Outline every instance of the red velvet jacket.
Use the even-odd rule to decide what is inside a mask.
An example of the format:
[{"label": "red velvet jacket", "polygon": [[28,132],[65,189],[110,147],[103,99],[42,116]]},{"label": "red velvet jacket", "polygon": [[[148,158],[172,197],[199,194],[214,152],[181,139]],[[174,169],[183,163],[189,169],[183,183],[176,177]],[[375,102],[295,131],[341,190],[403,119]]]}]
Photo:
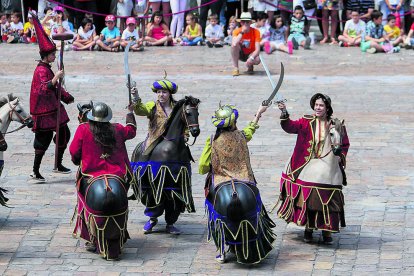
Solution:
[{"label": "red velvet jacket", "polygon": [[80,165],[82,173],[94,177],[106,174],[111,174],[123,177],[126,175],[127,169],[131,171],[130,163],[125,145],[125,140],[133,139],[136,135],[136,126],[131,124],[124,126],[116,123],[112,125],[115,129],[116,146],[108,156],[95,141],[92,133],[90,129],[89,123],[82,123],[77,129],[69,149],[72,159],[75,164]]},{"label": "red velvet jacket", "polygon": [[[281,119],[281,126],[284,131],[291,134],[297,134],[297,139],[293,154],[290,160],[290,167],[286,173],[291,179],[296,180],[297,177],[301,169],[311,160],[310,156],[312,151],[312,146],[315,142],[315,138],[314,133],[316,132],[311,130],[315,128],[316,121],[315,120],[315,116],[306,115],[300,119],[295,121],[288,119]],[[347,154],[350,145],[346,130],[344,127],[344,132],[342,140],[342,153],[344,160]]]},{"label": "red velvet jacket", "polygon": [[[53,72],[50,65],[41,61],[37,66],[34,72],[31,88],[30,99],[30,113],[34,122],[33,131],[44,130],[52,130],[56,129],[57,111],[58,104],[61,104],[60,113],[60,126],[65,124],[70,121],[62,103],[58,103],[57,94],[57,85],[53,86],[51,82],[54,76]],[[74,101],[74,98],[62,87],[61,100],[67,104]]]}]

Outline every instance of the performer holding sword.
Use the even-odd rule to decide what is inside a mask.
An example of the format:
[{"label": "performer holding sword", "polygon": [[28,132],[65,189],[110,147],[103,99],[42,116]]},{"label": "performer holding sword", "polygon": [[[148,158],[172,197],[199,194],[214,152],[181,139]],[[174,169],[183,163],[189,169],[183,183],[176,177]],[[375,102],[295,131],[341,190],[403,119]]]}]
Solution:
[{"label": "performer holding sword", "polygon": [[[37,182],[46,182],[45,178],[40,173],[40,167],[43,157],[53,138],[53,132],[56,132],[54,139],[56,145],[55,156],[55,165],[54,172],[68,174],[71,170],[62,165],[62,161],[64,153],[70,138],[70,131],[67,125],[69,119],[65,109],[61,102],[69,104],[74,102],[74,97],[70,94],[62,87],[61,82],[64,75],[63,66],[63,46],[60,55],[60,68],[54,75],[50,64],[54,62],[56,58],[56,45],[48,36],[44,30],[36,15],[32,14],[33,18],[33,22],[37,36],[41,58],[34,72],[31,88],[30,97],[30,113],[34,121],[34,125],[32,129],[35,134],[34,144],[35,154],[33,169],[30,177]],[[60,40],[65,40],[71,38],[64,33],[53,39]]]},{"label": "performer holding sword", "polygon": [[219,253],[216,257],[216,261],[223,264],[226,260],[227,250],[236,255],[237,262],[244,264],[258,263],[267,256],[273,248],[272,244],[276,237],[272,229],[275,225],[268,215],[262,202],[250,162],[249,152],[247,144],[252,138],[254,133],[259,127],[258,123],[261,116],[271,104],[283,81],[284,71],[283,65],[281,65],[281,71],[279,80],[270,97],[260,105],[254,118],[242,131],[238,130],[236,124],[238,116],[238,111],[234,106],[228,105],[220,106],[212,116],[212,122],[217,129],[215,134],[207,139],[199,164],[199,174],[207,174],[205,188],[206,199],[205,204],[208,215],[208,240],[213,239]]}]

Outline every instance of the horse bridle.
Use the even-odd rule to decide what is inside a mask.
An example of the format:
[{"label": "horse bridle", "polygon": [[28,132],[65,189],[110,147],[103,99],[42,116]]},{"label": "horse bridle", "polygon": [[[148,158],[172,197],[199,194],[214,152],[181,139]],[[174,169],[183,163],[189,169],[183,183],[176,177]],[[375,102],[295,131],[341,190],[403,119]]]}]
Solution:
[{"label": "horse bridle", "polygon": [[[183,106],[183,110],[181,115],[184,117],[184,120],[186,124],[188,130],[190,131],[190,128],[193,127],[199,127],[199,124],[189,124],[187,118],[185,109],[186,107],[185,103]],[[195,109],[198,110],[199,102],[196,106],[191,106],[190,104],[186,105],[191,109]],[[194,145],[197,139],[197,137],[194,137],[194,140],[192,144],[189,144],[186,142],[187,145],[192,146]]]},{"label": "horse bridle", "polygon": [[17,105],[13,106],[9,103],[11,102],[9,100],[8,104],[10,108],[9,115],[9,120],[12,121],[13,112],[19,119],[22,125],[15,129],[14,130],[3,133],[2,133],[3,135],[11,133],[18,131],[28,125],[28,121],[32,118],[29,116],[25,118],[24,117],[20,115],[18,111],[16,111]]},{"label": "horse bridle", "polygon": [[[324,155],[320,157],[318,157],[318,159],[322,159],[324,158],[332,152],[334,147],[337,146],[342,146],[342,132],[340,132],[340,139],[339,143],[332,143],[332,140],[331,143],[331,147],[329,151]],[[335,125],[336,126],[333,122],[333,125],[331,120],[331,126],[332,124],[335,129]],[[332,128],[329,128],[329,132],[331,129]]]}]

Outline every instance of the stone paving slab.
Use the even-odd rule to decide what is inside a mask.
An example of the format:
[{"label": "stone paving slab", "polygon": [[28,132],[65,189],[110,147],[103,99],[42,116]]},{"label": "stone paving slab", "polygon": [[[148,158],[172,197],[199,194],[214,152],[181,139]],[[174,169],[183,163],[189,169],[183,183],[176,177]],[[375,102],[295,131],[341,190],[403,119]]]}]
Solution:
[{"label": "stone paving slab", "polygon": [[[182,214],[177,225],[184,233],[177,237],[163,234],[165,224],[161,218],[157,234],[144,235],[142,229],[146,219],[143,214],[143,206],[131,201],[128,228],[132,239],[126,242],[121,261],[106,261],[86,251],[83,242],[72,238],[71,233],[74,226],[69,224],[76,202],[74,181],[75,173],[64,176],[50,173],[53,166],[53,148],[48,151],[41,169],[48,182],[44,184],[32,184],[28,180],[33,158],[33,134],[28,128],[6,136],[9,147],[5,154],[5,168],[0,179],[1,186],[9,190],[10,205],[14,208],[0,208],[0,273],[4,275],[182,275],[186,274],[209,275],[387,275],[391,274],[412,275],[414,271],[414,199],[413,114],[414,95],[413,91],[414,51],[403,51],[398,54],[362,54],[358,49],[316,45],[313,51],[298,51],[292,56],[280,53],[263,56],[277,80],[281,61],[285,67],[285,79],[281,90],[293,118],[310,113],[309,99],[316,92],[324,92],[331,96],[336,117],[345,119],[351,143],[347,165],[348,185],[345,189],[347,227],[334,237],[334,244],[330,246],[322,245],[320,233],[316,233],[313,244],[302,244],[302,229],[285,223],[271,214],[277,225],[275,248],[261,264],[249,266],[237,265],[231,256],[228,263],[221,265],[214,261],[215,247],[206,241],[206,219],[203,206],[204,198],[203,191],[204,177],[197,174],[197,163],[193,165],[193,192],[197,212],[193,214]],[[239,126],[243,127],[253,117],[259,104],[272,91],[263,69],[257,67],[255,75],[233,78],[228,47],[213,50],[206,47],[147,48],[143,53],[131,53],[129,59],[132,78],[137,81],[141,97],[146,101],[155,98],[149,87],[153,81],[162,77],[166,68],[169,77],[179,84],[177,99],[190,94],[201,99],[200,112],[201,134],[191,151],[197,162],[206,139],[215,130],[209,119],[220,101],[237,105],[240,111]],[[76,102],[103,101],[109,103],[114,112],[114,122],[124,122],[125,108],[127,101],[122,53],[84,52],[65,52],[66,88],[75,96]],[[249,145],[252,163],[264,203],[268,210],[273,207],[279,194],[278,185],[280,174],[293,149],[296,137],[284,133],[279,126],[279,112],[273,107],[262,117],[259,130]],[[36,45],[0,45],[0,97],[12,92],[20,97],[28,110],[31,79],[38,57]],[[146,135],[147,121],[137,117],[138,136],[127,144],[129,153]],[[66,107],[71,120],[69,126],[73,135],[77,125],[77,109],[75,104]],[[77,171],[66,154],[65,163]],[[13,129],[19,125],[13,122],[9,129]]]}]

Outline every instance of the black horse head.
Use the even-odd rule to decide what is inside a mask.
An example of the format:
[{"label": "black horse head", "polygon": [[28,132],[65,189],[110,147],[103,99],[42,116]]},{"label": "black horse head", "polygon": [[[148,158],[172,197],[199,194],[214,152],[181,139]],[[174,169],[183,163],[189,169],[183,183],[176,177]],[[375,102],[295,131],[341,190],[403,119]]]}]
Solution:
[{"label": "black horse head", "polygon": [[91,100],[90,103],[81,105],[79,102],[77,106],[79,112],[78,117],[78,119],[79,123],[83,123],[88,122],[87,116],[86,116],[89,111],[93,108],[93,103]]},{"label": "black horse head", "polygon": [[199,113],[198,110],[198,106],[200,102],[200,100],[191,96],[187,96],[183,99],[185,100],[184,107],[184,115],[185,121],[190,132],[193,137],[197,137],[200,133],[200,130],[198,120]]}]

